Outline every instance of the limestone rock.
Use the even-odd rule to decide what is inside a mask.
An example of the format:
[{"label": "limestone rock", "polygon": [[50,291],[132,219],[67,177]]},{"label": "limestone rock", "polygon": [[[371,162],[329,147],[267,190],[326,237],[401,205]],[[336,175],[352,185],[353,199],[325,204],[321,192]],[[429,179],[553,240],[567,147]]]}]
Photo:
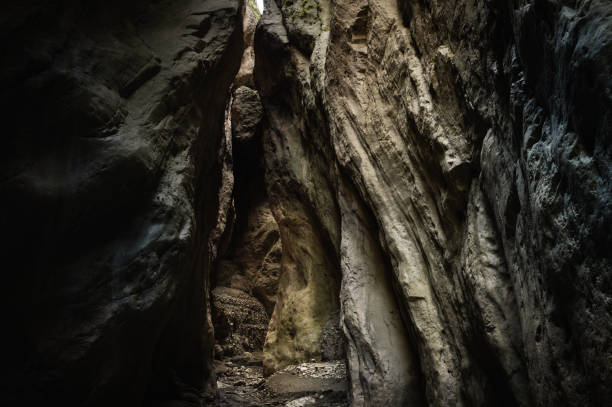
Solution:
[{"label": "limestone rock", "polygon": [[239,67],[242,45],[239,1],[138,1],[122,2],[3,2],[0,40],[4,53],[0,76],[0,106],[5,116],[0,159],[0,195],[3,201],[2,230],[9,238],[2,251],[2,264],[12,270],[5,280],[7,291],[2,297],[2,317],[8,327],[2,347],[2,405],[128,406],[198,397],[203,383],[210,382],[212,342],[207,296],[209,265],[214,250],[207,243],[216,218],[224,147],[224,112],[230,84]]},{"label": "limestone rock", "polygon": [[418,362],[413,345],[409,342],[401,313],[395,298],[392,285],[396,284],[375,235],[376,227],[359,200],[349,186],[343,184],[338,194],[342,213],[342,268],[343,276],[341,292],[342,310],[342,326],[347,338],[347,356],[351,386],[351,399],[353,405],[390,405],[394,406],[413,405],[422,405],[424,401],[420,389],[421,374],[418,368]]},{"label": "limestone rock", "polygon": [[254,87],[253,74],[255,58],[253,44],[255,29],[261,14],[254,0],[245,0],[244,4],[243,21],[243,28],[244,50],[239,71],[234,80],[234,87],[245,86]]},{"label": "limestone rock", "polygon": [[339,310],[332,313],[323,327],[321,338],[321,352],[322,360],[327,361],[345,360],[345,339],[340,326],[340,313]]},{"label": "limestone rock", "polygon": [[289,39],[298,49],[309,57],[314,48],[315,41],[321,32],[322,28],[322,17],[323,11],[321,6],[326,4],[317,0],[285,0],[281,2],[281,11],[283,18],[283,23],[286,28]]},{"label": "limestone rock", "polygon": [[238,144],[237,148],[252,148],[254,144],[248,142],[256,136],[258,128],[262,118],[263,113],[261,103],[259,97],[258,92],[246,86],[241,86],[234,91],[231,109],[232,134],[234,140],[234,144]]},{"label": "limestone rock", "polygon": [[268,319],[265,310],[261,303],[251,296],[241,290],[225,287],[216,287],[212,292],[212,317],[215,324],[215,339],[221,348],[223,357],[234,356],[245,352],[261,351],[267,331]]},{"label": "limestone rock", "polygon": [[263,114],[258,92],[246,86],[240,86],[234,90],[230,108],[231,114],[232,154],[233,164],[231,169],[234,182],[230,193],[234,202],[235,213],[231,239],[219,261],[213,275],[214,284],[239,289],[254,296],[265,305],[267,314],[271,315],[274,307],[280,274],[280,261],[282,249],[278,227],[271,211],[264,179],[263,150],[260,124]]},{"label": "limestone rock", "polygon": [[[231,382],[218,381],[224,404],[271,402],[262,376],[277,372],[266,382],[290,393],[272,402],[345,405],[345,377],[328,381],[325,364],[344,367],[344,360],[320,363],[320,359],[346,358],[351,403],[355,406],[601,406],[612,401],[612,234],[612,3],[608,0],[435,0],[268,0],[261,19],[251,0],[65,1],[4,1],[1,14],[0,110],[3,114],[3,136],[0,142],[0,183],[3,275],[1,405],[126,406],[200,405],[215,401],[214,347],[219,355],[263,348],[261,366],[241,366],[225,361]],[[250,364],[244,354],[233,361]],[[236,376],[249,371],[249,381]],[[217,306],[211,316],[211,295]]]},{"label": "limestone rock", "polygon": [[300,51],[288,46],[287,32],[283,25],[282,14],[274,2],[268,2],[257,29],[255,44],[256,56],[255,77],[267,119],[263,136],[266,177],[265,182],[271,208],[279,228],[282,245],[282,252],[279,291],[264,349],[264,365],[268,374],[288,364],[321,358],[321,333],[331,314],[339,309],[340,274],[337,255],[339,244],[339,219],[332,186],[334,177],[328,166],[332,153],[323,113],[316,105],[310,83],[309,64]]},{"label": "limestone rock", "polygon": [[[611,398],[612,368],[609,349],[612,326],[609,309],[610,236],[605,226],[611,223],[611,63],[612,4],[602,0],[566,3],[534,1],[508,2],[342,0],[318,2],[322,29],[309,32],[307,45],[295,30],[309,23],[307,16],[288,17],[294,2],[268,3],[255,35],[255,80],[265,109],[264,138],[268,188],[283,243],[281,287],[266,346],[271,368],[279,359],[305,357],[294,349],[315,349],[318,338],[304,336],[305,328],[290,315],[328,314],[334,303],[311,292],[313,257],[329,285],[342,272],[342,309],[354,405],[392,404],[421,400],[429,405],[601,405]],[[407,393],[387,402],[380,393],[366,391],[371,383],[403,388]],[[382,339],[367,321],[385,321],[392,310],[400,318],[387,325],[394,333]],[[392,358],[387,340],[403,344],[404,356]],[[314,312],[306,305],[315,297],[317,304],[331,304],[323,311]],[[386,283],[361,291],[368,281],[384,276]],[[370,294],[381,299],[375,307],[362,298]],[[308,325],[308,332],[319,330],[317,323]],[[356,250],[366,241],[371,250]],[[354,193],[345,198],[347,184]]]}]

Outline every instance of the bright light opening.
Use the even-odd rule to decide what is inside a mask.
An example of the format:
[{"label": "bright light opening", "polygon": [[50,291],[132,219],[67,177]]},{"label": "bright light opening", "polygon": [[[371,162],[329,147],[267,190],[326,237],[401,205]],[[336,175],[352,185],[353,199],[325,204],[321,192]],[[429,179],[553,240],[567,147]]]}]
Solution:
[{"label": "bright light opening", "polygon": [[264,7],[264,1],[262,0],[256,0],[256,3],[261,13],[262,11],[263,13]]}]

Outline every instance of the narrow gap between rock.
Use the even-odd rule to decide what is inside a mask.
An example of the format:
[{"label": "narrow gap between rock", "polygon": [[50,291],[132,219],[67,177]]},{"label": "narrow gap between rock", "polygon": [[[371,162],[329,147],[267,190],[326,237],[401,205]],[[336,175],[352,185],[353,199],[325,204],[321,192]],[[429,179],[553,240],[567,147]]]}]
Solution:
[{"label": "narrow gap between rock", "polygon": [[212,320],[215,333],[214,362],[218,391],[217,403],[221,406],[285,406],[296,407],[304,405],[347,406],[346,362],[344,356],[344,341],[339,325],[339,311],[332,312],[323,330],[321,342],[321,355],[307,360],[281,360],[282,369],[265,364],[265,343],[275,308],[281,275],[282,244],[279,228],[273,214],[266,188],[262,122],[263,110],[253,75],[255,60],[253,42],[255,30],[264,1],[247,0],[243,21],[245,49],[240,69],[232,85],[226,121],[231,127],[231,148],[233,179],[232,201],[227,220],[229,232],[211,275],[211,302]]}]

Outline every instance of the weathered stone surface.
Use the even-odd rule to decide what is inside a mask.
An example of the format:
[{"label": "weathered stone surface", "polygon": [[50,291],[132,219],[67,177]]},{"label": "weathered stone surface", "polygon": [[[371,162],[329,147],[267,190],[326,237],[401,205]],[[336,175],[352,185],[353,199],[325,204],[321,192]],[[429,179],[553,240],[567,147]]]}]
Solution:
[{"label": "weathered stone surface", "polygon": [[3,2],[0,39],[4,58],[0,71],[0,108],[5,116],[0,158],[0,195],[3,201],[2,230],[8,238],[1,252],[6,286],[2,299],[2,314],[6,329],[2,348],[1,405],[130,406],[162,400],[197,398],[211,372],[212,341],[207,298],[209,266],[216,242],[210,234],[217,216],[219,180],[225,148],[223,118],[229,86],[238,69],[242,52],[240,1],[165,1]]},{"label": "weathered stone surface", "polygon": [[225,357],[237,355],[246,352],[262,351],[269,319],[262,304],[254,298],[241,290],[225,287],[216,287],[212,292],[212,314],[215,330],[215,338],[222,350],[222,355],[215,355]]},{"label": "weathered stone surface", "polygon": [[288,37],[293,44],[305,55],[310,56],[314,48],[315,41],[323,28],[323,20],[327,9],[323,8],[327,3],[316,0],[285,0],[280,2],[280,8],[283,18],[283,23],[287,30]]},{"label": "weathered stone surface", "polygon": [[[238,211],[233,239],[229,248],[220,261],[214,275],[215,284],[242,290],[254,296],[266,306],[267,314],[271,315],[276,299],[276,295],[280,274],[280,266],[281,252],[279,231],[274,218],[265,199],[250,207],[244,212]],[[251,191],[247,189],[246,194]]]},{"label": "weathered stone surface", "polygon": [[343,275],[341,292],[342,312],[342,324],[347,340],[347,357],[351,382],[351,397],[353,405],[388,405],[399,406],[424,404],[420,386],[421,377],[415,352],[406,335],[406,330],[394,295],[392,286],[395,282],[388,263],[384,256],[376,237],[376,226],[350,187],[342,184],[339,191],[339,200],[342,216],[342,237],[341,250]]},{"label": "weathered stone surface", "polygon": [[[254,144],[260,140],[250,142],[257,134],[258,127],[261,121],[263,113],[261,103],[259,97],[258,92],[246,86],[241,86],[234,91],[231,112],[232,132],[234,143],[238,149],[246,149],[256,147]],[[261,160],[261,155],[257,155],[250,151],[251,155],[255,156],[250,161]]]},{"label": "weathered stone surface", "polygon": [[215,406],[224,407],[267,406],[284,407],[291,406],[348,407],[346,392],[346,369],[343,361],[308,363],[288,366],[270,377],[264,378],[261,364],[256,355],[249,355],[244,358],[233,358],[215,362],[218,376],[219,399]]},{"label": "weathered stone surface", "polygon": [[332,155],[322,113],[318,108],[308,81],[309,62],[300,51],[289,46],[280,11],[274,2],[267,2],[256,33],[256,81],[266,113],[264,148],[266,182],[271,208],[279,227],[282,245],[281,273],[278,299],[272,316],[264,350],[264,364],[267,374],[289,363],[321,358],[321,332],[331,313],[339,309],[339,288],[340,276],[337,255],[339,244],[339,219],[332,188],[334,176],[327,167]]},{"label": "weathered stone surface", "polygon": [[[309,35],[315,41],[309,49],[295,33],[298,24],[289,18],[287,2],[268,2],[255,37],[256,60],[255,79],[266,113],[264,133],[268,189],[274,203],[284,251],[278,304],[292,303],[297,283],[310,282],[288,267],[290,247],[299,247],[299,264],[313,264],[304,253],[315,254],[330,277],[342,270],[342,311],[347,338],[354,405],[376,405],[385,392],[366,392],[368,384],[401,385],[389,377],[403,370],[402,380],[421,379],[423,384],[402,386],[412,395],[405,397],[432,405],[600,405],[611,398],[612,368],[609,349],[612,325],[610,314],[610,236],[605,229],[611,222],[611,88],[612,6],[608,1],[548,2],[434,2],[339,0],[318,2],[322,29]],[[382,321],[390,308],[403,318],[403,327],[396,318],[391,339],[406,344],[405,356],[392,359],[386,341],[376,337],[360,315],[370,312],[368,320]],[[362,288],[354,279],[385,274],[393,293]],[[278,351],[288,341],[269,334],[270,367],[283,354],[298,358],[303,354]],[[293,325],[289,316],[278,313],[271,333]],[[367,293],[387,299],[375,308],[362,298]],[[364,368],[360,359],[371,353],[383,356]],[[355,198],[345,199],[340,185],[353,185]],[[362,240],[369,243],[370,251],[351,249]],[[308,307],[290,308],[294,314],[308,314]],[[361,236],[366,224],[378,233]],[[315,251],[318,245],[326,247],[325,255]],[[385,402],[403,406],[401,399]],[[367,215],[355,216],[352,207]]]},{"label": "weathered stone surface", "polygon": [[245,35],[245,48],[241,70],[234,80],[232,98],[228,106],[228,116],[232,154],[229,170],[232,182],[226,195],[231,202],[231,234],[215,266],[212,277],[213,283],[214,311],[212,316],[217,344],[217,357],[227,357],[253,351],[261,351],[275,303],[280,274],[280,262],[282,249],[278,227],[271,211],[265,187],[261,127],[263,112],[258,92],[247,86],[241,86],[247,76],[251,78],[246,82],[253,85],[252,60],[249,67],[244,64],[245,58],[253,54],[253,37],[256,21],[260,14],[253,15],[254,2],[247,3],[243,22]]},{"label": "weathered stone surface", "polygon": [[[4,112],[0,156],[1,227],[6,237],[0,261],[5,272],[2,314],[5,330],[2,357],[0,405],[202,405],[202,391],[213,390],[213,322],[209,310],[211,288],[215,286],[218,350],[235,353],[265,345],[256,381],[233,380],[223,392],[228,404],[267,400],[261,376],[307,360],[318,374],[316,360],[341,357],[338,322],[344,332],[351,403],[356,406],[601,406],[612,400],[612,266],[610,257],[612,213],[612,4],[609,0],[435,1],[381,0],[268,0],[252,41],[257,17],[252,0],[62,1],[28,1],[3,3],[0,24],[3,64],[0,70],[0,111]],[[344,395],[317,394],[318,376],[299,380],[286,370],[274,378],[281,392],[292,386],[299,392],[275,401],[343,406]],[[238,394],[245,389],[254,390],[252,398]]]},{"label": "weathered stone surface", "polygon": [[244,51],[239,71],[234,80],[234,86],[236,87],[245,86],[254,87],[253,73],[255,58],[253,45],[255,29],[261,14],[254,0],[245,0],[245,8],[243,18]]},{"label": "weathered stone surface", "polygon": [[321,338],[321,352],[322,360],[327,361],[345,360],[345,341],[340,324],[340,313],[339,310],[332,313],[323,327]]},{"label": "weathered stone surface", "polygon": [[275,304],[280,272],[280,261],[282,249],[278,227],[270,209],[264,181],[263,149],[260,125],[263,113],[258,92],[246,86],[241,86],[234,89],[230,107],[232,158],[231,170],[233,180],[232,189],[229,194],[234,204],[234,213],[231,239],[218,263],[213,276],[214,284],[239,289],[254,296],[264,304],[268,315],[271,315]]}]

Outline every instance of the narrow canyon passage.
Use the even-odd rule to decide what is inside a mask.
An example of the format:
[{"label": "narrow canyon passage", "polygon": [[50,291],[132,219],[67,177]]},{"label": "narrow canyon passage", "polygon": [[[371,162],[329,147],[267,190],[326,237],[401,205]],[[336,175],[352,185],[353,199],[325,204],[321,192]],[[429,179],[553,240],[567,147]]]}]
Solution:
[{"label": "narrow canyon passage", "polygon": [[348,401],[344,347],[344,339],[340,329],[339,310],[329,312],[316,345],[308,355],[289,355],[264,363],[264,348],[269,331],[275,330],[270,325],[275,310],[281,278],[282,240],[267,192],[263,137],[263,110],[253,75],[255,60],[253,45],[255,30],[260,15],[253,2],[249,2],[245,8],[243,23],[245,49],[240,69],[232,85],[230,98],[226,112],[226,132],[231,132],[231,163],[233,186],[231,190],[231,203],[228,211],[225,242],[219,246],[219,254],[211,275],[211,309],[215,338],[214,355],[220,406],[292,405],[296,407],[316,403],[323,406],[346,406]]},{"label": "narrow canyon passage", "polygon": [[0,109],[3,113],[3,135],[0,140],[0,227],[5,237],[0,253],[3,281],[0,310],[4,329],[0,351],[0,406],[135,407],[273,406],[278,407],[451,407],[595,407],[612,405],[612,19],[611,0],[101,0],[79,1],[5,0],[0,7]]}]

